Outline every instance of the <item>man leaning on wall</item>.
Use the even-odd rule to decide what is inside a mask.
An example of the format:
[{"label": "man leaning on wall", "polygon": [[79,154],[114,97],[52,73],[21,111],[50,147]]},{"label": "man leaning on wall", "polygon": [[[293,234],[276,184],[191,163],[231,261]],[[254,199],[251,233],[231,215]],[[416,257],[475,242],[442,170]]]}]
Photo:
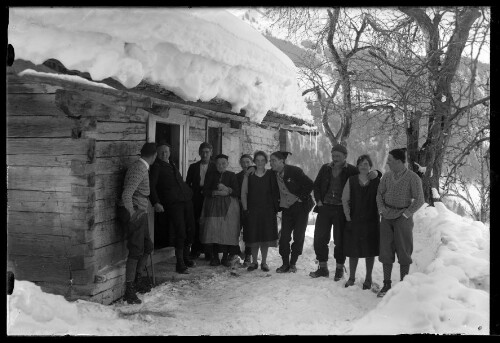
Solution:
[{"label": "man leaning on wall", "polygon": [[137,296],[136,292],[145,293],[151,291],[151,286],[147,278],[143,277],[142,273],[146,265],[147,259],[149,255],[153,250],[153,243],[150,237],[148,223],[148,214],[150,189],[149,178],[149,170],[157,155],[155,143],[145,143],[141,149],[140,154],[140,158],[131,165],[126,172],[122,196],[118,204],[118,219],[126,230],[127,247],[129,252],[126,264],[126,287],[124,299],[128,304],[139,304],[142,302]]}]

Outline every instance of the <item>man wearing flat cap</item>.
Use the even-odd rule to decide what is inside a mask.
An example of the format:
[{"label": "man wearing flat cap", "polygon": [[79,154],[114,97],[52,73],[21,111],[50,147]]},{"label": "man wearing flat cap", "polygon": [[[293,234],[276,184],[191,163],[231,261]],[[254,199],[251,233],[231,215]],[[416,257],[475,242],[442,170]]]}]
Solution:
[{"label": "man wearing flat cap", "polygon": [[[329,252],[328,246],[331,238],[331,229],[333,224],[334,250],[334,257],[336,261],[336,268],[334,281],[339,281],[343,276],[346,257],[343,251],[343,235],[346,224],[346,220],[342,204],[342,193],[345,185],[350,176],[359,174],[358,168],[346,162],[347,150],[343,145],[337,144],[331,150],[332,162],[325,164],[321,167],[315,180],[313,188],[316,205],[314,212],[318,213],[315,224],[314,241],[314,248],[319,265],[317,270],[308,274],[313,278],[329,276],[329,270],[327,264]],[[373,179],[382,175],[379,171],[373,171],[369,173],[369,178]]]},{"label": "man wearing flat cap", "polygon": [[[314,205],[311,194],[313,186],[313,181],[304,173],[302,169],[296,166],[289,165],[285,163],[286,157],[291,153],[278,151],[271,154],[270,159],[270,165],[276,176],[280,195],[279,207],[282,212],[282,222],[279,241],[279,252],[282,258],[283,264],[275,271],[279,273],[297,272],[296,263],[298,258],[302,253],[309,213]],[[292,238],[293,233],[293,242],[290,247],[290,242]]]},{"label": "man wearing flat cap", "polygon": [[145,293],[151,290],[150,282],[146,281],[142,274],[146,264],[148,256],[153,250],[153,243],[149,235],[148,218],[149,197],[150,193],[149,174],[150,165],[153,163],[157,155],[155,143],[145,143],[141,149],[140,154],[140,158],[129,167],[125,175],[123,191],[118,204],[118,219],[126,229],[127,247],[129,252],[126,264],[126,287],[124,299],[128,304],[140,304],[141,300],[137,297],[136,292]]}]

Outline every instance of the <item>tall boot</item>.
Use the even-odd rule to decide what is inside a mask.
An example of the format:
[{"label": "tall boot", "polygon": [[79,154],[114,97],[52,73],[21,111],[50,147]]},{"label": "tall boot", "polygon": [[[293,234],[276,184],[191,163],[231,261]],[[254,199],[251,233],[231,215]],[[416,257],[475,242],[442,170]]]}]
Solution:
[{"label": "tall boot", "polygon": [[150,292],[152,287],[152,284],[148,277],[145,277],[143,273],[145,267],[146,267],[148,255],[142,255],[137,264],[136,276],[135,281],[135,288],[138,293],[142,294]]},{"label": "tall boot", "polygon": [[186,267],[192,267],[196,266],[195,262],[192,260],[189,253],[190,249],[189,245],[185,246],[184,245],[183,254],[183,260]]},{"label": "tall boot", "polygon": [[186,270],[188,269],[184,263],[184,258],[183,253],[184,249],[175,248],[177,249],[175,249],[176,265],[176,272],[180,274],[188,274],[190,273]]}]

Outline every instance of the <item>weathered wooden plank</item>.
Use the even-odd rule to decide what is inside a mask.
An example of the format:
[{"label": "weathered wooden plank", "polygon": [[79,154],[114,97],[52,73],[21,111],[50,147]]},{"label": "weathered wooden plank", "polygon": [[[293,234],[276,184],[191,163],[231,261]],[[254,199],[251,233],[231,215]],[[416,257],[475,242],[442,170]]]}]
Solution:
[{"label": "weathered wooden plank", "polygon": [[95,148],[96,158],[101,157],[126,156],[135,155],[140,155],[140,150],[146,141],[145,139],[141,141],[97,141]]},{"label": "weathered wooden plank", "polygon": [[12,116],[7,119],[7,137],[15,137],[19,138],[24,137],[33,137],[40,138],[44,137],[65,138],[63,137],[72,138],[72,128],[77,125],[76,120],[62,117],[50,117],[44,116],[40,117],[28,116]]},{"label": "weathered wooden plank", "polygon": [[7,165],[12,166],[27,166],[50,167],[64,167],[71,168],[73,163],[79,162],[82,163],[88,163],[90,162],[87,154],[77,155],[51,155],[29,154],[19,154],[17,155],[6,155]]},{"label": "weathered wooden plank", "polygon": [[89,155],[89,160],[92,161],[89,151],[95,149],[95,139],[82,139],[60,138],[8,138],[6,144],[7,150],[6,148],[7,155],[30,154],[48,155],[52,156],[59,155]]},{"label": "weathered wooden plank", "polygon": [[7,195],[8,202],[7,205],[8,210],[13,211],[23,211],[65,213],[72,214],[72,207],[73,203],[87,203],[94,200],[90,194],[86,199],[82,199],[82,197],[76,197],[71,194],[71,192],[53,192],[35,191],[13,190],[8,190]]},{"label": "weathered wooden plank", "polygon": [[102,197],[98,197],[98,193],[100,196],[102,193],[102,189],[109,188],[119,188],[123,187],[123,184],[125,176],[125,172],[119,172],[111,174],[101,174],[96,175],[95,180],[96,199],[102,199]]},{"label": "weathered wooden plank", "polygon": [[98,248],[121,241],[126,240],[126,228],[121,226],[118,220],[114,219],[104,222],[96,223],[93,231],[94,245],[95,248]]},{"label": "weathered wooden plank", "polygon": [[128,250],[126,247],[126,241],[121,241],[97,249],[94,251],[95,265],[98,271],[105,267],[116,263],[127,258],[128,254]]},{"label": "weathered wooden plank", "polygon": [[32,93],[39,94],[55,94],[56,90],[62,88],[59,86],[55,86],[47,84],[41,83],[36,83],[27,82],[23,83],[7,83],[7,92],[10,94],[28,94]]},{"label": "weathered wooden plank", "polygon": [[146,139],[147,128],[146,123],[121,123],[99,122],[96,127],[95,131],[83,131],[83,137],[90,138],[94,138],[97,140],[115,141],[124,140],[130,141],[137,140],[145,141]]},{"label": "weathered wooden plank", "polygon": [[13,232],[26,233],[35,232],[41,234],[56,234],[60,233],[61,228],[71,230],[92,230],[94,223],[84,219],[80,220],[73,218],[73,214],[42,212],[26,212],[9,210],[7,213],[7,230]]},{"label": "weathered wooden plank", "polygon": [[92,295],[96,293],[93,291],[97,286],[97,284],[91,284],[79,285],[73,284],[70,286],[69,280],[62,280],[56,283],[52,282],[44,282],[38,281],[34,283],[39,286],[43,292],[53,294],[60,295],[64,296],[66,300],[71,301],[78,300],[76,299],[87,300]]},{"label": "weathered wooden plank", "polygon": [[112,186],[114,187],[109,187],[96,189],[95,194],[96,201],[97,200],[111,198],[118,199],[121,197],[122,193],[122,186],[116,185]]},{"label": "weathered wooden plank", "polygon": [[69,260],[55,256],[48,257],[16,255],[9,253],[8,256],[8,260],[12,261],[15,269],[15,274],[16,280],[40,281],[55,282],[60,282],[65,280],[69,281]]},{"label": "weathered wooden plank", "polygon": [[106,157],[96,158],[96,165],[95,169],[96,175],[111,174],[126,173],[127,168],[134,162],[139,158],[136,154],[131,156]]},{"label": "weathered wooden plank", "polygon": [[72,175],[71,169],[54,167],[32,167],[8,166],[7,173],[8,182],[7,183],[8,189],[44,191],[71,192],[71,186],[74,185],[87,186],[91,187],[95,185],[95,176],[93,173],[81,176],[77,175]]},{"label": "weathered wooden plank", "polygon": [[7,117],[20,116],[55,116],[66,117],[66,114],[56,105],[55,98],[55,94],[7,94]]},{"label": "weathered wooden plank", "polygon": [[94,211],[95,221],[96,224],[102,222],[108,221],[117,218],[116,208],[108,208],[107,209],[99,210]]},{"label": "weathered wooden plank", "polygon": [[99,121],[108,122],[131,122],[146,123],[150,113],[146,111],[136,111],[134,107],[127,106],[124,111],[119,111],[86,97],[79,93],[72,91],[60,90],[56,92],[55,101],[62,111],[67,115],[71,117],[93,117]]},{"label": "weathered wooden plank", "polygon": [[142,134],[134,133],[118,133],[114,132],[110,133],[100,133],[89,131],[82,131],[82,138],[93,138],[99,141],[115,141],[119,140],[130,141],[141,141],[143,144],[146,140],[146,133],[140,133]]},{"label": "weathered wooden plank", "polygon": [[105,291],[95,295],[88,299],[88,301],[97,302],[106,305],[108,305],[120,298],[124,295],[125,289],[125,283],[121,283],[117,280],[113,286]]}]

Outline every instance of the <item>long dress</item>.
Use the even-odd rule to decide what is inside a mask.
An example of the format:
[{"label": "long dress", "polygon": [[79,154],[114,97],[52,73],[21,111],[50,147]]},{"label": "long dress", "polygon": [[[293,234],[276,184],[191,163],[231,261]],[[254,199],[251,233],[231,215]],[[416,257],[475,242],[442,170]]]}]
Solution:
[{"label": "long dress", "polygon": [[[205,199],[200,220],[200,241],[204,244],[213,244],[230,245],[235,246],[239,244],[240,226],[240,207],[238,199],[239,189],[235,173],[228,171],[221,173],[215,171],[206,176],[207,179],[204,187]],[[224,196],[211,196],[212,192],[217,189],[219,182],[233,189],[232,195]]]},{"label": "long dress", "polygon": [[347,222],[346,228],[344,232],[344,254],[349,257],[363,258],[370,257],[374,257],[379,255],[379,246],[380,232],[379,215],[376,202],[376,194],[380,179],[378,178],[370,180],[368,184],[363,186],[360,184],[358,175],[354,175],[348,179],[350,191],[349,202],[351,222]]},{"label": "long dress", "polygon": [[249,212],[246,225],[243,230],[243,238],[246,245],[251,247],[260,246],[277,247],[278,232],[276,212],[273,203],[274,195],[272,191],[272,171],[266,170],[265,174],[260,177],[254,174],[248,176],[247,208]]}]

